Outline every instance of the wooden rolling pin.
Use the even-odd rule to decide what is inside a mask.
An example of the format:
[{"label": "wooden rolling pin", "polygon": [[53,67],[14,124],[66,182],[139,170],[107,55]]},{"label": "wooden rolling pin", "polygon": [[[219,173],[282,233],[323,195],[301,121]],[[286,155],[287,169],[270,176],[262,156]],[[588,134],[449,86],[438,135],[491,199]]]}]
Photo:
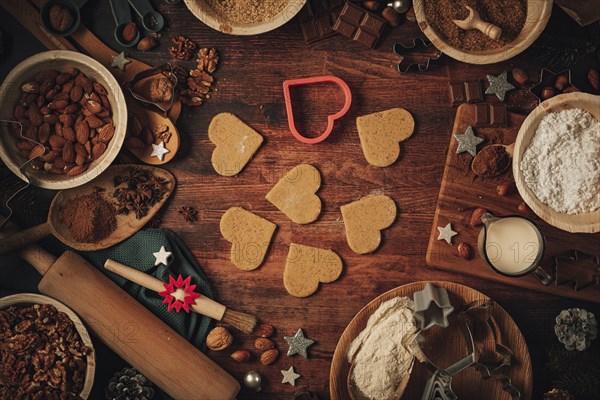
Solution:
[{"label": "wooden rolling pin", "polygon": [[38,287],[41,293],[48,295],[68,305],[82,318],[92,333],[116,353],[142,373],[174,399],[226,400],[235,398],[240,389],[239,383],[225,371],[89,263],[77,254],[67,251],[57,259],[37,245],[32,245],[21,251],[21,256],[43,276]]}]

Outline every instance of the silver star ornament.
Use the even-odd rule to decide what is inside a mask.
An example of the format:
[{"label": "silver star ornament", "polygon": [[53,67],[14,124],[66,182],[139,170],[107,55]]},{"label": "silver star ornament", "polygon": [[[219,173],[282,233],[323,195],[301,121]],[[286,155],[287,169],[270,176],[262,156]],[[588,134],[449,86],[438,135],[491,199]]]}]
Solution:
[{"label": "silver star ornament", "polygon": [[295,386],[295,380],[299,378],[301,376],[295,372],[293,366],[291,366],[287,371],[285,370],[281,370],[281,372],[283,376],[282,384],[288,383],[293,386]]},{"label": "silver star ornament", "polygon": [[437,227],[439,234],[437,240],[445,240],[448,244],[452,244],[452,237],[458,234],[457,232],[452,230],[451,223],[449,223],[444,227]]},{"label": "silver star ornament", "polygon": [[307,348],[311,345],[315,343],[315,341],[304,337],[303,329],[298,329],[295,335],[291,337],[286,336],[284,338],[288,345],[288,349],[287,356],[291,356],[297,354],[299,354],[305,358],[308,358],[307,353]]},{"label": "silver star ornament", "polygon": [[458,142],[456,153],[459,154],[466,151],[474,157],[476,156],[477,152],[477,146],[482,143],[486,139],[479,137],[475,136],[473,129],[470,125],[464,134],[454,134],[454,136]]},{"label": "silver star ornament", "polygon": [[507,73],[506,71],[497,76],[490,75],[486,75],[490,86],[486,89],[485,94],[495,94],[500,101],[504,101],[505,95],[508,91],[515,89],[515,86],[509,83],[507,79]]},{"label": "silver star ornament", "polygon": [[120,69],[120,70],[124,71],[125,65],[126,65],[132,61],[128,59],[127,59],[124,52],[119,53],[121,54],[116,55],[112,55],[112,60],[111,67],[115,67]]}]

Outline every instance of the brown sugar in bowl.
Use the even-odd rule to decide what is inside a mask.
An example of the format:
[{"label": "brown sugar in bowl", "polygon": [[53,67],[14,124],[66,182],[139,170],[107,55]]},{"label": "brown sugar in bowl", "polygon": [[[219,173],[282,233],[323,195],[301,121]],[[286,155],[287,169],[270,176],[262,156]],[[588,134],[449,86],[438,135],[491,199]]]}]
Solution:
[{"label": "brown sugar in bowl", "polygon": [[426,2],[435,0],[414,0],[413,5],[418,24],[421,29],[434,46],[447,55],[459,61],[472,64],[490,64],[500,62],[513,57],[527,49],[539,36],[544,29],[550,17],[552,8],[553,0],[527,0],[527,6],[526,17],[523,28],[514,40],[500,47],[493,49],[477,51],[471,51],[459,48],[451,45],[441,37],[431,25],[427,22],[425,10]]}]

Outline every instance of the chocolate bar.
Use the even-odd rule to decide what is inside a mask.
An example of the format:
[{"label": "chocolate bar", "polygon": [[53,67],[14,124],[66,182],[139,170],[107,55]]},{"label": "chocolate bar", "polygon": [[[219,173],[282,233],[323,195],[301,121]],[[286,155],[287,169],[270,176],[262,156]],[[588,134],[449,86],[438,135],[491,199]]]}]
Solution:
[{"label": "chocolate bar", "polygon": [[483,101],[483,94],[480,80],[473,80],[475,81],[455,82],[450,82],[450,87],[449,92],[451,101],[453,105],[462,103],[466,102],[471,103],[475,103]]},{"label": "chocolate bar", "polygon": [[366,10],[359,6],[349,2],[347,2],[344,6],[338,18],[333,27],[333,30],[349,38],[370,48],[374,48],[377,42],[381,36],[386,25],[386,20],[379,16]]},{"label": "chocolate bar", "polygon": [[307,43],[313,43],[332,36],[337,33],[333,30],[333,25],[340,13],[344,3],[344,0],[308,0],[305,5],[300,11],[298,17],[300,25],[304,38]]},{"label": "chocolate bar", "polygon": [[505,104],[477,104],[475,107],[475,120],[474,127],[508,127],[508,121],[507,108]]}]

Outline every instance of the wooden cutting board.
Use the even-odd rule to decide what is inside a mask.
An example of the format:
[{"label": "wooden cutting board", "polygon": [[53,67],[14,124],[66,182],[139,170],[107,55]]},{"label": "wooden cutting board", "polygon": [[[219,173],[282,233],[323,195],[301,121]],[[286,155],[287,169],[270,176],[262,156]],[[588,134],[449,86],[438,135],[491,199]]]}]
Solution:
[{"label": "wooden cutting board", "polygon": [[[477,276],[479,278],[501,282],[511,285],[600,304],[600,265],[598,261],[600,254],[600,233],[593,234],[569,233],[553,227],[534,215],[530,215],[543,232],[546,242],[546,252],[541,266],[556,280],[548,286],[544,286],[532,275],[516,278],[506,277],[496,273],[487,265],[477,252],[477,238],[482,226],[474,227],[469,226],[469,220],[474,209],[481,207],[498,216],[518,214],[517,207],[522,200],[516,190],[506,197],[499,197],[496,192],[496,186],[502,182],[514,182],[511,170],[498,177],[490,178],[477,177],[470,170],[471,157],[467,152],[456,155],[457,141],[451,136],[447,159],[427,251],[426,260],[428,266],[435,268]],[[509,112],[509,124],[507,128],[474,128],[476,135],[487,140],[477,147],[478,149],[490,144],[510,144],[514,142],[525,116]],[[452,134],[465,132],[468,126],[473,126],[475,122],[475,105],[463,104],[458,107]],[[453,237],[452,245],[437,240],[438,234],[437,227],[442,227],[451,222],[453,230],[459,233]],[[473,248],[474,257],[470,260],[466,260],[457,254],[457,245],[462,242],[469,244]],[[577,260],[573,260],[568,257],[555,257],[565,255],[574,250],[581,252]],[[574,281],[578,281],[579,290],[575,290]]]},{"label": "wooden cutting board", "polygon": [[[377,297],[364,307],[352,320],[344,331],[336,347],[330,370],[330,395],[333,400],[350,400],[346,383],[350,366],[346,356],[348,348],[354,339],[365,327],[369,318],[382,303],[397,296],[407,296],[412,298],[414,292],[422,290],[427,282],[416,282],[393,289]],[[508,313],[498,303],[493,303],[492,315],[498,324],[503,342],[514,354],[511,365],[504,373],[508,373],[512,383],[521,393],[521,400],[530,400],[532,395],[532,371],[531,360],[525,340],[518,327]],[[432,343],[431,346],[421,345],[429,358],[441,368],[445,368],[467,355],[465,338],[451,317],[451,324],[447,329],[434,327],[427,331],[427,343]],[[512,397],[502,390],[502,386],[498,380],[483,380],[474,367],[469,367],[454,376],[452,382],[453,390],[460,400],[478,400],[483,399],[508,400]],[[451,282],[436,281],[431,283],[437,287],[442,287],[447,290],[451,304],[457,309],[473,301],[490,300],[487,296],[469,287]],[[426,382],[432,373],[416,361],[407,388],[402,399],[420,399]],[[475,338],[484,336],[475,330]],[[485,342],[485,350],[489,349],[489,343]]]}]

